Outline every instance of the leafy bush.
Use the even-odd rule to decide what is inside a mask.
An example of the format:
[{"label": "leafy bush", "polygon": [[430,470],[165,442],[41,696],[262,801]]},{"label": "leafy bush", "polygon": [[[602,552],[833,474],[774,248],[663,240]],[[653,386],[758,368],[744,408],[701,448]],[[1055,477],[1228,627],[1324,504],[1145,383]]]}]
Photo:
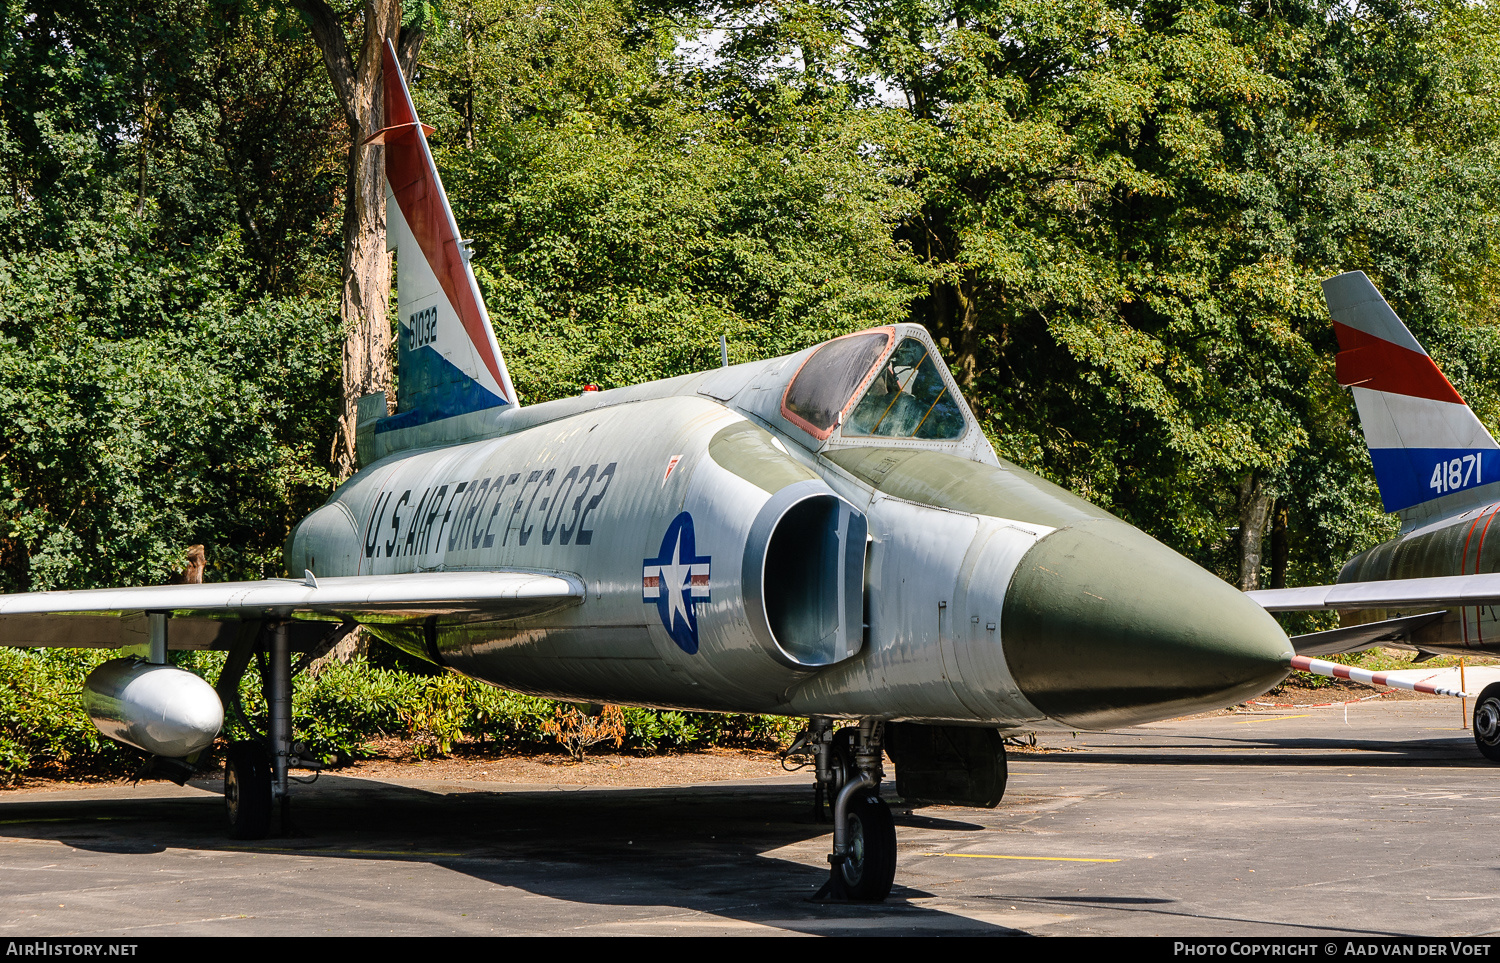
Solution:
[{"label": "leafy bush", "polygon": [[541,745],[546,739],[545,725],[553,716],[555,703],[549,700],[513,692],[469,680],[464,680],[468,690],[469,717],[465,727],[467,733],[481,744],[492,743],[502,746],[516,747]]},{"label": "leafy bush", "polygon": [[113,771],[123,771],[135,764],[131,752],[103,737],[83,713],[80,698],[83,680],[96,665],[115,655],[112,651],[86,650],[0,649],[0,786],[11,783],[24,772],[76,762]]},{"label": "leafy bush", "polygon": [[630,707],[623,709],[627,743],[633,749],[660,750],[671,748],[682,748],[694,744],[699,739],[701,730],[692,715],[674,711]]},{"label": "leafy bush", "polygon": [[[294,731],[310,755],[327,763],[374,756],[373,740],[396,736],[412,740],[413,753],[421,757],[446,754],[465,741],[496,750],[534,751],[563,749],[575,754],[574,725],[558,726],[558,714],[578,713],[574,706],[496,688],[449,672],[419,674],[374,664],[364,655],[347,663],[331,663],[314,676],[300,674],[293,681]],[[139,769],[140,755],[101,736],[83,712],[80,696],[85,676],[97,665],[119,654],[111,650],[46,650],[0,649],[0,785],[11,783],[24,774],[69,767],[122,775]],[[801,720],[766,716],[713,714],[612,706],[609,739],[634,752],[667,752],[719,747],[772,748],[785,743],[801,728]],[[240,685],[240,703],[253,728],[264,731],[266,704],[259,676],[252,666]],[[215,682],[226,658],[221,652],[172,653],[175,665]],[[247,739],[253,734],[228,706],[222,740]]]},{"label": "leafy bush", "polygon": [[[295,732],[311,755],[330,763],[340,757],[348,759],[368,758],[375,753],[369,739],[409,732],[414,718],[423,714],[425,679],[401,672],[369,666],[362,657],[345,664],[333,663],[324,668],[316,677],[298,676],[294,681],[293,706]],[[259,701],[258,680],[249,672],[244,686],[254,687]]]},{"label": "leafy bush", "polygon": [[544,727],[544,731],[561,745],[574,761],[582,761],[585,751],[593,745],[610,742],[617,748],[622,747],[626,734],[626,730],[622,708],[616,705],[603,705],[597,713],[584,712],[575,705],[560,705],[554,709],[554,717]]},{"label": "leafy bush", "polygon": [[463,724],[470,713],[463,679],[455,675],[448,674],[429,679],[417,698],[402,709],[400,713],[413,741],[413,753],[418,758],[428,758],[449,753],[455,740],[462,736]]},{"label": "leafy bush", "polygon": [[693,718],[701,728],[700,743],[705,746],[719,746],[745,748],[773,748],[789,743],[806,724],[802,719],[778,716],[743,714],[692,714]]}]

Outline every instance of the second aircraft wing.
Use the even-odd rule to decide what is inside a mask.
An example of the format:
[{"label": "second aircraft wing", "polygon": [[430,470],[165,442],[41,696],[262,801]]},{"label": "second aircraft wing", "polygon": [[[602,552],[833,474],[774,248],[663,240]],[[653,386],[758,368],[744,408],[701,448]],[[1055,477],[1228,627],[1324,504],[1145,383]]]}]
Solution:
[{"label": "second aircraft wing", "polygon": [[1354,652],[1384,643],[1405,644],[1412,633],[1441,617],[1445,608],[1500,605],[1500,573],[1365,581],[1316,586],[1251,591],[1246,595],[1271,612],[1338,610],[1437,610],[1292,637],[1293,646],[1299,655],[1328,655]]},{"label": "second aircraft wing", "polygon": [[1296,611],[1382,609],[1406,609],[1433,606],[1453,607],[1468,606],[1484,606],[1500,604],[1500,573],[1354,582],[1317,586],[1252,591],[1245,594],[1269,611]]}]

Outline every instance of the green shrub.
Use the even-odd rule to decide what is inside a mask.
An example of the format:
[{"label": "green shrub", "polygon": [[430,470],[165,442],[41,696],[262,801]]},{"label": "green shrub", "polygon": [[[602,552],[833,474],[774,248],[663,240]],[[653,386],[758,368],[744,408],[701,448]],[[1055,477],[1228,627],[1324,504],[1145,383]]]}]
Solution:
[{"label": "green shrub", "polygon": [[465,679],[468,696],[469,715],[465,727],[466,733],[481,743],[493,743],[500,746],[517,747],[539,746],[547,740],[543,727],[553,718],[555,703],[549,700],[513,692]]},{"label": "green shrub", "polygon": [[633,749],[652,751],[660,751],[671,748],[685,748],[697,742],[702,731],[696,716],[675,711],[627,707],[624,711],[628,746]]},{"label": "green shrub", "polygon": [[[428,679],[388,669],[370,667],[361,656],[346,664],[330,663],[315,677],[299,676],[294,680],[293,706],[294,730],[311,755],[330,763],[341,757],[348,759],[368,758],[375,753],[370,739],[407,733],[410,727],[408,720],[424,702],[424,684]],[[258,688],[258,679],[248,672],[246,684]]]},{"label": "green shrub", "polygon": [[116,654],[111,650],[0,649],[0,784],[9,784],[25,771],[76,763],[123,773],[135,765],[132,753],[102,736],[84,714],[81,699],[83,680],[94,667]]},{"label": "green shrub", "polygon": [[[373,756],[372,740],[389,737],[410,738],[417,755],[445,754],[465,739],[496,750],[527,751],[562,748],[546,727],[554,721],[558,702],[496,688],[447,672],[419,674],[374,664],[360,655],[346,664],[328,663],[316,676],[298,675],[293,682],[293,730],[310,755],[327,763]],[[80,695],[85,676],[99,663],[119,656],[114,650],[48,650],[0,649],[0,786],[28,773],[66,766],[119,775],[137,771],[140,755],[101,736],[83,712]],[[629,707],[623,709],[626,749],[637,752],[682,751],[717,747],[773,748],[785,743],[802,727],[802,720],[765,716],[699,713]],[[258,673],[252,664],[239,689],[240,703],[253,729],[264,732],[267,705]],[[222,652],[172,653],[172,663],[216,683],[226,657]],[[221,740],[248,739],[252,731],[228,706]]]}]

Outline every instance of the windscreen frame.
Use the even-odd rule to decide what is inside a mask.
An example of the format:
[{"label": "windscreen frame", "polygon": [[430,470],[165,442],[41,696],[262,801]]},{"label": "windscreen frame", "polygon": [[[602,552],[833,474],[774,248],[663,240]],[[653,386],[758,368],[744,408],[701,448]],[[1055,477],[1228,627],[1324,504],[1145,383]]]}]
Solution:
[{"label": "windscreen frame", "polygon": [[[867,329],[841,336],[817,346],[803,361],[788,382],[781,399],[780,413],[786,420],[820,441],[826,441],[842,424],[852,407],[863,397],[873,378],[897,343],[896,330],[894,325]],[[835,415],[831,424],[826,429],[809,421],[788,406],[788,400],[799,378],[808,364],[824,349],[841,341],[880,333],[885,336],[885,343]]]},{"label": "windscreen frame", "polygon": [[[840,422],[840,439],[853,441],[867,439],[883,442],[909,441],[941,444],[957,443],[968,433],[972,419],[936,347],[929,340],[908,334],[901,337],[881,358],[876,371],[871,373],[862,394],[844,414]],[[896,390],[891,393],[891,400],[874,424],[864,427],[858,425],[861,413],[876,388],[877,374],[891,368],[908,345],[921,351],[921,356],[910,366],[911,374],[905,384],[896,379]],[[924,408],[922,419],[907,433],[883,432],[879,429],[903,395],[915,398],[914,387],[926,370],[939,388]],[[947,397],[952,415],[957,417],[957,433],[946,435],[921,435],[921,430]]]}]

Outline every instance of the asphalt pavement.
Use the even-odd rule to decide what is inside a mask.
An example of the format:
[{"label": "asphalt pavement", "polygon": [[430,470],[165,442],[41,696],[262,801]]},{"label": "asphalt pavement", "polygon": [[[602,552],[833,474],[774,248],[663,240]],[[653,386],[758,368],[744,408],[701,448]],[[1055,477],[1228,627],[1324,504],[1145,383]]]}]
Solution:
[{"label": "asphalt pavement", "polygon": [[863,935],[1458,936],[1500,933],[1500,767],[1480,757],[1452,699],[1434,699],[1330,708],[1296,708],[1182,720],[1115,732],[1042,735],[1043,753],[1012,753],[1007,796],[996,810],[937,807],[897,813],[900,854],[893,898],[879,906],[824,905],[807,901],[826,876],[830,829],[812,820],[809,773],[664,788],[590,788],[362,779],[330,774],[296,790],[291,831],[282,837],[239,844],[224,837],[221,797],[205,788],[161,783],[0,796],[0,933],[7,938],[51,936],[283,935]]}]

